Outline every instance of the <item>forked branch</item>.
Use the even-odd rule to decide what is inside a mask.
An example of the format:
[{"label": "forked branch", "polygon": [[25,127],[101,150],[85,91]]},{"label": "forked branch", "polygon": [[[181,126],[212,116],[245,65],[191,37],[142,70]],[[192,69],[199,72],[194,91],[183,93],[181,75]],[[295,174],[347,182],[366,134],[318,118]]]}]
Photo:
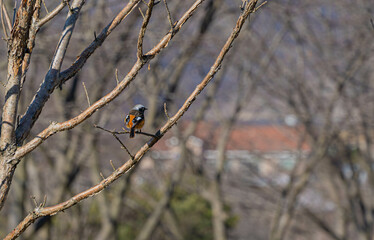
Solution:
[{"label": "forked branch", "polygon": [[141,68],[149,61],[157,55],[160,51],[166,47],[171,40],[174,35],[180,30],[183,25],[192,15],[201,4],[205,0],[197,0],[186,12],[177,23],[173,32],[167,33],[165,37],[161,39],[159,43],[151,50],[147,54],[147,61],[142,61],[138,60],[134,65],[130,71],[120,83],[109,93],[94,103],[80,114],[74,118],[64,122],[60,123],[54,123],[50,124],[47,128],[40,133],[33,139],[22,147],[18,148],[16,152],[11,159],[6,162],[16,164],[19,160],[21,158],[27,154],[32,151],[41,144],[48,138],[58,132],[65,131],[73,128],[83,122],[98,110],[109,103],[117,97],[134,79],[138,73]]},{"label": "forked branch", "polygon": [[[124,134],[129,133],[128,131],[120,132],[108,130],[97,125],[94,125],[94,127],[100,129],[109,133],[112,134],[113,137],[119,142],[123,149],[125,149],[125,150],[129,155],[131,159],[134,159],[134,157],[130,152],[123,142],[121,141],[117,135],[118,134]],[[112,164],[113,169],[115,170],[115,169]]]},{"label": "forked branch", "polygon": [[137,56],[138,60],[142,61],[144,60],[143,49],[143,42],[146,30],[152,13],[152,11],[154,4],[154,0],[150,0],[149,4],[147,5],[148,7],[146,13],[147,14],[143,17],[143,21],[142,26],[139,33],[137,48]]},{"label": "forked branch", "polygon": [[20,235],[29,225],[37,219],[43,216],[52,215],[71,207],[83,200],[92,196],[98,193],[136,165],[150,148],[180,119],[201,92],[208,84],[215,75],[219,69],[225,56],[228,52],[232,44],[237,37],[241,30],[243,25],[249,14],[253,12],[256,6],[257,0],[252,0],[247,6],[237,21],[236,25],[210,70],[201,82],[190,95],[182,106],[178,111],[157,133],[158,138],[154,137],[144,145],[140,149],[136,154],[133,159],[128,160],[127,162],[113,172],[111,175],[104,179],[97,185],[87,190],[76,195],[70,199],[54,206],[36,209],[25,218],[5,239],[14,239]]},{"label": "forked branch", "polygon": [[80,71],[87,60],[95,51],[99,47],[101,46],[106,39],[112,32],[130,13],[139,2],[141,0],[132,0],[122,9],[112,21],[108,24],[91,44],[80,54],[72,65],[66,70],[59,73],[57,78],[52,79],[50,82],[44,81],[34,98],[30,104],[26,112],[20,120],[16,133],[16,138],[18,143],[22,142],[26,138],[34,124],[37,120],[45,104],[56,87],[60,84],[62,84],[73,76]]},{"label": "forked branch", "polygon": [[38,21],[37,25],[38,27],[39,28],[46,24],[47,23],[60,13],[63,8],[72,0],[62,0],[60,4],[54,9],[48,13],[48,14]]}]

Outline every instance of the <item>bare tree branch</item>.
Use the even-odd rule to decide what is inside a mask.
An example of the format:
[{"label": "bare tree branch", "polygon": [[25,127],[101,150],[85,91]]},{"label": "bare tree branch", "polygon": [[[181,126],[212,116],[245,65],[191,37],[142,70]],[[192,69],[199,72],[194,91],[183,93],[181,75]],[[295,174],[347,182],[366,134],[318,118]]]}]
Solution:
[{"label": "bare tree branch", "polygon": [[22,64],[22,75],[20,85],[20,92],[21,94],[22,90],[24,83],[26,79],[26,74],[28,70],[32,53],[35,45],[36,36],[39,29],[36,25],[37,22],[39,18],[41,5],[41,1],[37,0],[34,9],[35,9],[32,17],[32,21],[31,26],[29,32],[29,38],[27,42],[27,50],[24,57]]},{"label": "bare tree branch", "polygon": [[[8,26],[8,30],[11,31],[12,27],[11,23],[10,22],[9,16],[6,10],[6,8],[4,4],[3,0],[0,0],[0,16],[3,29],[5,39],[8,39],[8,35],[7,28],[5,24],[5,22],[6,20],[6,22]],[[5,17],[5,21],[4,21],[4,17]]]},{"label": "bare tree branch", "polygon": [[105,131],[112,134],[113,137],[119,142],[123,149],[127,152],[131,159],[134,159],[134,157],[130,152],[123,142],[118,138],[117,134],[129,133],[128,131],[124,132],[120,132],[112,131],[108,130],[96,125],[93,125],[97,128]]},{"label": "bare tree branch", "polygon": [[[205,0],[197,0],[186,12],[177,23],[174,31],[172,32],[169,31],[164,38],[162,38],[158,44],[151,50],[145,55],[149,56],[146,61],[142,61],[138,60],[124,79],[109,93],[93,104],[88,108],[80,114],[74,118],[64,122],[60,123],[52,123],[36,137],[26,144],[18,149],[14,156],[6,162],[15,164],[19,159],[35,149],[38,146],[45,140],[56,133],[59,132],[71,129],[78,125],[88,118],[98,110],[113,100],[131,83],[138,73],[141,68],[150,60],[156,56],[162,49],[166,47],[172,38],[179,30],[183,25],[192,15],[201,4]],[[34,119],[29,119],[30,122]]]},{"label": "bare tree branch", "polygon": [[18,10],[14,27],[12,30],[10,39],[8,43],[8,71],[6,89],[5,102],[3,106],[1,130],[0,143],[1,156],[0,157],[0,209],[2,208],[8,192],[15,168],[15,166],[10,167],[9,165],[5,164],[7,158],[13,154],[15,150],[15,129],[19,100],[21,77],[22,79],[22,67],[23,59],[26,53],[27,47],[27,43],[29,39],[29,33],[32,23],[32,16],[34,15],[34,11],[39,11],[40,7],[40,0],[30,0],[26,1],[23,1]]},{"label": "bare tree branch", "polygon": [[161,78],[168,79],[168,85],[167,90],[165,94],[165,103],[168,105],[175,96],[175,93],[183,72],[186,67],[188,62],[194,55],[199,49],[200,44],[203,38],[213,21],[217,7],[221,4],[221,0],[209,0],[206,5],[204,11],[204,17],[201,22],[198,33],[192,40],[189,45],[186,46],[176,58],[179,61],[172,61],[171,66],[164,71]]},{"label": "bare tree branch", "polygon": [[137,48],[137,59],[143,61],[144,58],[143,53],[143,41],[148,24],[152,13],[152,11],[154,4],[154,0],[150,0],[149,4],[147,5],[148,7],[146,13],[147,14],[143,17],[143,21],[141,29],[139,33]]},{"label": "bare tree branch", "polygon": [[9,31],[11,32],[12,28],[12,25],[8,12],[4,3],[4,0],[1,0],[0,2],[2,6],[2,14],[4,14],[5,20]]},{"label": "bare tree branch", "polygon": [[133,0],[127,5],[122,10],[103,30],[91,44],[78,56],[76,60],[70,68],[60,73],[60,69],[48,72],[46,77],[37,94],[35,95],[26,112],[20,120],[20,122],[17,128],[16,135],[17,142],[22,142],[26,138],[30,131],[32,127],[38,118],[46,102],[49,98],[50,94],[53,92],[54,88],[63,83],[72,77],[82,68],[84,64],[87,60],[99,46],[101,46],[107,37],[121,22],[133,9],[137,5],[140,0]]},{"label": "bare tree branch", "polygon": [[60,4],[54,9],[48,13],[48,14],[38,21],[37,26],[39,28],[46,24],[47,23],[60,13],[67,4],[67,3],[71,1],[72,0],[62,0]]},{"label": "bare tree branch", "polygon": [[[136,239],[139,240],[144,240],[149,239],[152,234],[156,228],[159,224],[164,213],[166,218],[170,212],[170,208],[168,210],[168,206],[170,207],[170,202],[174,194],[175,188],[180,184],[187,160],[188,160],[189,151],[187,148],[187,142],[189,138],[195,131],[198,126],[198,124],[205,116],[204,114],[212,100],[214,95],[216,94],[217,88],[222,79],[223,70],[221,70],[213,83],[209,89],[207,94],[204,99],[204,101],[199,107],[196,113],[192,122],[183,133],[183,136],[181,136],[180,151],[180,156],[176,167],[176,171],[172,173],[170,180],[165,189],[162,196],[155,207],[152,213],[148,218],[139,232]],[[168,121],[171,121],[167,109],[166,102],[164,105],[164,111]],[[178,133],[177,135],[181,135],[177,129]]]},{"label": "bare tree branch", "polygon": [[[62,203],[49,207],[36,208],[33,212],[26,216],[26,218],[10,233],[4,239],[15,239],[33,222],[37,219],[43,216],[52,215],[71,207],[83,200],[97,194],[129,170],[140,161],[146,152],[148,152],[151,147],[180,119],[189,108],[196,98],[215,75],[219,69],[225,56],[230,49],[231,45],[238,36],[241,30],[243,25],[250,14],[255,8],[257,0],[252,0],[247,6],[237,21],[236,25],[215,61],[210,70],[201,82],[189,96],[183,105],[171,119],[158,131],[157,135],[158,137],[153,138],[140,148],[140,149],[133,158],[129,160],[97,185],[76,195],[70,199]],[[183,16],[184,22],[185,22],[202,2],[197,0],[194,5],[186,13],[189,17]],[[157,44],[161,47],[152,50],[149,52],[160,52],[162,44]],[[180,28],[182,24],[180,23],[176,25]]]},{"label": "bare tree branch", "polygon": [[174,26],[171,14],[167,4],[166,0],[164,0],[165,9],[166,9],[168,17],[169,23],[172,30]]}]

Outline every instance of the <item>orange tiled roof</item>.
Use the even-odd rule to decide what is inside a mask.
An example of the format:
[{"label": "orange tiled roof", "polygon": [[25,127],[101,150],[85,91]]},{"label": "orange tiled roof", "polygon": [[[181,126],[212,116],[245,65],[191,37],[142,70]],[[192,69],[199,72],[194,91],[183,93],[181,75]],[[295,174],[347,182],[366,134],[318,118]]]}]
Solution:
[{"label": "orange tiled roof", "polygon": [[[309,145],[305,142],[301,143],[303,134],[302,128],[292,127],[281,125],[236,125],[232,130],[227,148],[229,150],[244,150],[260,152],[264,153],[268,152],[291,151],[303,150],[304,151],[309,151],[310,149]],[[194,135],[204,141],[204,148],[209,149],[215,149],[220,136],[221,128],[217,123],[209,122],[203,122],[198,125]],[[167,141],[173,136],[170,132],[154,146],[154,150],[168,150],[169,148]],[[189,122],[184,122],[177,125],[183,130],[188,126]]]},{"label": "orange tiled roof", "polygon": [[302,144],[302,130],[297,128],[279,125],[263,125],[261,126],[239,126],[233,129],[228,146],[228,149],[235,150],[249,150],[263,152],[289,151],[293,151],[300,150],[306,151],[310,150],[309,145],[304,141]]}]

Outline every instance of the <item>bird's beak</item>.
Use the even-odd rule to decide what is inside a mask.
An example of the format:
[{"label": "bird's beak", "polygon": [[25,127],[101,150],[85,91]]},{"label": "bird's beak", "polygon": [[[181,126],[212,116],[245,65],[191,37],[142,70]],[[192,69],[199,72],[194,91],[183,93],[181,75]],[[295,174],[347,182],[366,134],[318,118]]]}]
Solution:
[{"label": "bird's beak", "polygon": [[147,110],[149,109],[145,107],[145,110]]}]

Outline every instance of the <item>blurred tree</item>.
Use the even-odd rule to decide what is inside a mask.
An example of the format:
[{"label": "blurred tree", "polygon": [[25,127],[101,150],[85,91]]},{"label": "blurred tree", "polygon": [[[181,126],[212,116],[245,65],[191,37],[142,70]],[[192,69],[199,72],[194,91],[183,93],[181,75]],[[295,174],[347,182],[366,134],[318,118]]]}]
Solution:
[{"label": "blurred tree", "polygon": [[[243,28],[230,53],[225,57],[230,45],[224,45],[229,37],[239,33],[236,20],[242,10],[245,15],[252,1],[211,0],[203,1],[154,1],[155,5],[149,9],[143,1],[94,0],[86,1],[1,0],[1,34],[5,40],[0,48],[1,104],[3,108],[0,144],[1,150],[0,176],[3,180],[0,189],[0,231],[3,237],[19,226],[9,237],[14,238],[25,229],[20,238],[31,239],[191,239],[373,239],[373,135],[373,46],[373,3],[368,0],[357,1],[339,0],[270,1],[251,17],[251,22]],[[139,134],[131,142],[122,127],[125,114],[137,102],[147,106],[145,133],[164,133],[173,125],[173,129],[152,148],[157,139]],[[277,141],[298,143],[289,151],[261,152],[256,146],[272,149]],[[222,68],[211,83],[207,84],[218,68]],[[285,139],[276,139],[279,131],[286,135]],[[260,129],[269,129],[269,139]],[[254,140],[247,136],[262,133]],[[176,123],[184,113],[184,121]],[[201,91],[201,96],[189,107]],[[52,217],[58,211],[66,212]],[[129,157],[124,146],[134,158]],[[112,182],[122,175],[120,181]],[[223,45],[223,54],[218,55]]]},{"label": "blurred tree", "polygon": [[[182,81],[182,75],[189,66],[189,62],[201,44],[203,36],[211,26],[219,1],[206,1],[205,13],[198,10],[203,0],[188,3],[171,1],[170,8],[167,1],[162,2],[151,0],[147,3],[133,0],[125,4],[115,1],[110,2],[99,0],[87,3],[83,0],[59,1],[26,0],[14,1],[14,17],[9,14],[13,1],[0,1],[3,36],[7,43],[8,58],[6,62],[8,76],[2,76],[5,89],[4,96],[0,142],[1,151],[0,162],[0,210],[9,217],[9,227],[1,230],[5,232],[20,224],[4,238],[15,239],[34,222],[33,226],[24,234],[26,238],[50,239],[56,236],[63,236],[70,239],[95,237],[99,239],[120,238],[125,234],[131,237],[135,232],[123,224],[123,200],[129,192],[136,165],[143,156],[181,117],[188,109],[197,96],[207,85],[221,67],[222,61],[240,32],[245,21],[255,9],[257,1],[248,1],[241,14],[238,7],[236,13],[239,17],[231,34],[224,34],[228,39],[208,72],[190,96],[183,94],[182,98],[176,97]],[[147,126],[160,129],[143,147],[139,148],[139,140],[124,144],[117,132],[108,130],[127,152],[112,151],[114,146],[107,145],[109,136],[92,127],[92,123],[104,126],[117,126],[123,116],[111,114],[119,109],[124,114],[123,107],[148,99],[151,114]],[[49,217],[67,209],[85,199],[98,193],[126,172],[128,173],[124,181],[114,187],[116,192],[101,193],[97,200],[88,200],[86,204],[69,210],[69,214],[56,218]],[[160,52],[169,45],[188,20],[200,26],[199,33],[195,34],[194,26],[181,32],[190,37],[179,37],[169,53],[161,57]],[[175,237],[182,236],[174,222],[176,217],[171,209],[162,208],[161,212],[167,211],[166,218]],[[147,65],[152,76],[150,83],[143,80],[147,73],[140,70],[156,57],[154,66]],[[164,116],[156,110],[165,103],[166,124],[160,127]],[[175,64],[159,76],[160,69],[166,66],[163,62],[171,60]],[[114,69],[130,69],[122,80],[118,79],[120,72]],[[117,160],[103,165],[103,155]],[[128,153],[131,159],[124,163],[119,160]],[[138,74],[139,84],[134,82],[135,88],[129,85]],[[178,110],[175,115],[169,116],[166,106],[170,106],[169,111]],[[93,114],[108,103],[112,103],[98,114]],[[13,201],[6,201],[9,190],[14,187],[10,197]],[[22,220],[21,216],[31,209],[35,209]],[[95,51],[100,53],[95,61],[91,59]],[[180,101],[186,101],[181,108],[177,107]],[[67,195],[74,195],[70,200],[64,201]],[[56,205],[46,208],[47,201]],[[120,24],[124,19],[125,27],[121,29]],[[39,83],[42,72],[47,72]],[[196,209],[198,215],[204,210]],[[61,15],[66,14],[65,22]],[[130,153],[139,149],[135,155]],[[125,89],[127,94],[120,95]],[[56,44],[56,51],[51,52]],[[170,205],[171,197],[166,202]]]}]

